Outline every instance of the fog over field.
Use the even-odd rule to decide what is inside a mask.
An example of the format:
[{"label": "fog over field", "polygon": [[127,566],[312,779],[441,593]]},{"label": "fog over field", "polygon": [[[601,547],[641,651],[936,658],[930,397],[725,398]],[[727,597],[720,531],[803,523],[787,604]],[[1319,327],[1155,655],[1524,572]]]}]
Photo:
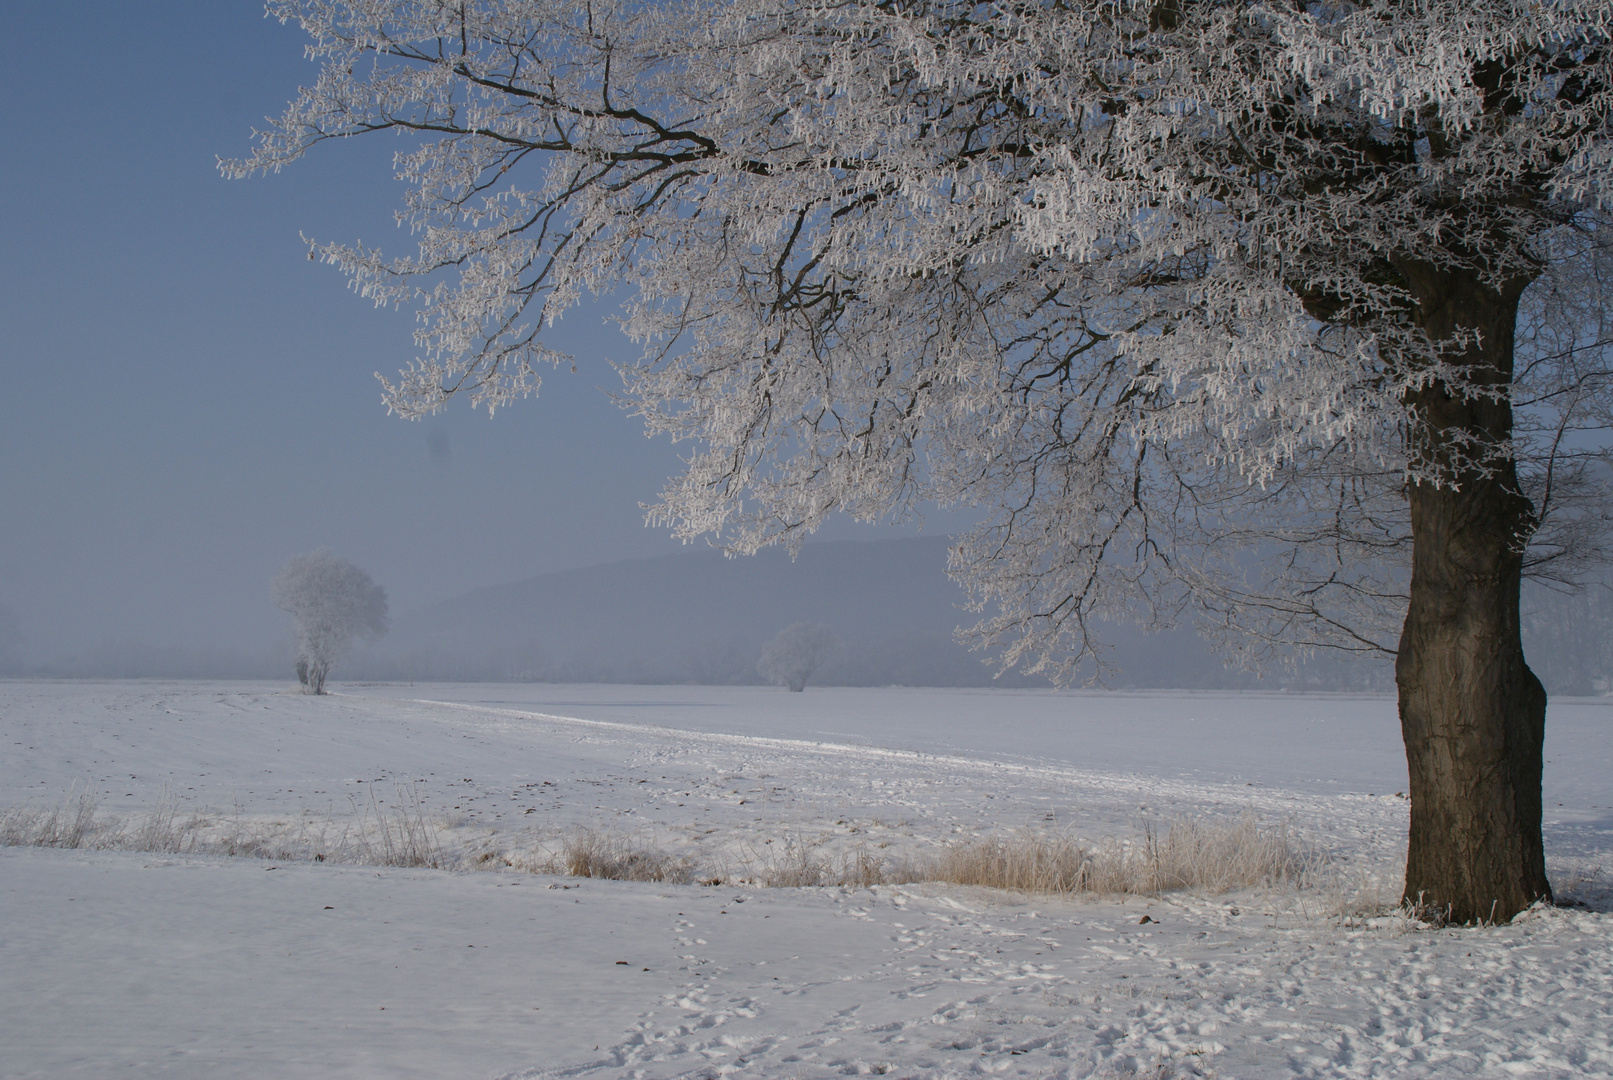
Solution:
[{"label": "fog over field", "polygon": [[[756,664],[767,641],[792,622],[829,627],[838,643],[811,678],[817,685],[1048,686],[1047,678],[1000,671],[987,652],[973,651],[954,634],[981,617],[965,609],[965,594],[946,577],[946,537],[898,540],[811,543],[793,560],[781,549],[733,559],[711,549],[595,566],[497,585],[396,615],[389,634],[357,647],[335,670],[336,680],[459,680],[727,684],[763,683]],[[1105,626],[1107,685],[1158,687],[1301,687],[1379,690],[1388,684],[1387,664],[1319,657],[1292,667],[1279,662],[1257,673],[1232,668],[1190,629],[1148,635],[1125,623]],[[290,636],[256,648],[156,646],[142,640],[112,641],[81,652],[12,664],[16,673],[89,677],[290,677]]]},{"label": "fog over field", "polygon": [[[980,618],[964,608],[965,595],[946,575],[946,537],[915,537],[907,540],[810,542],[793,561],[782,549],[732,559],[715,550],[683,549],[664,556],[598,565],[485,587],[426,606],[396,611],[389,634],[358,646],[334,671],[339,680],[458,680],[655,683],[724,685],[763,683],[756,665],[765,643],[790,623],[807,622],[831,629],[839,643],[811,678],[818,685],[1047,687],[1046,678],[999,671],[988,653],[972,650],[953,633]],[[1106,624],[1100,630],[1109,646],[1104,684],[1112,687],[1385,690],[1393,685],[1386,660],[1316,655],[1296,661],[1279,658],[1252,672],[1230,664],[1190,628],[1149,635],[1127,624]],[[273,612],[281,633],[255,646],[221,642],[210,647],[162,645],[138,637],[41,657],[19,645],[5,650],[6,625],[0,624],[0,660],[12,673],[93,677],[235,677],[281,679],[292,677],[292,646],[283,615]],[[1606,588],[1598,586],[1574,596],[1536,587],[1527,593],[1525,641],[1532,662],[1552,692],[1587,695],[1607,689],[1613,611]],[[266,582],[257,606],[273,611]]]}]

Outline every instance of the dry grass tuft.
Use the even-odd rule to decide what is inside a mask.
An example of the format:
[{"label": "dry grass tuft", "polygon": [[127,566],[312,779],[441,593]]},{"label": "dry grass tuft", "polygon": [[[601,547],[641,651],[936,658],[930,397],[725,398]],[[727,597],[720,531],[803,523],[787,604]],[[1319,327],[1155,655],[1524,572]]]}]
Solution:
[{"label": "dry grass tuft", "polygon": [[922,872],[930,880],[1027,892],[1154,895],[1178,890],[1217,894],[1245,888],[1315,884],[1325,859],[1299,841],[1286,824],[1268,828],[1249,816],[1231,825],[1185,819],[1170,823],[1163,832],[1150,823],[1145,825],[1141,839],[1088,846],[1066,836],[1029,831],[979,840],[948,848]]},{"label": "dry grass tuft", "polygon": [[12,808],[0,815],[0,844],[8,846],[36,846],[75,849],[88,845],[95,833],[97,801],[92,794],[78,791],[75,784],[58,807],[42,810],[27,806]]},{"label": "dry grass tuft", "polygon": [[1069,838],[1026,832],[1005,836],[992,837],[949,847],[933,860],[923,879],[965,885],[1044,893],[1069,893],[1095,890],[1092,859],[1087,850]]},{"label": "dry grass tuft", "polygon": [[934,882],[1043,894],[1154,895],[1178,890],[1217,894],[1248,888],[1282,886],[1315,887],[1324,883],[1327,859],[1301,841],[1287,825],[1265,826],[1250,816],[1231,823],[1182,819],[1161,829],[1146,823],[1138,839],[1089,844],[1063,834],[1027,830],[949,845],[929,858],[886,859],[863,846],[837,853],[794,837],[766,847],[747,846],[738,872],[716,874],[711,881],[772,887],[868,887],[877,885]]},{"label": "dry grass tuft", "polygon": [[394,806],[390,812],[381,809],[371,787],[369,807],[361,814],[353,836],[353,842],[361,856],[354,860],[365,864],[440,869],[449,865],[450,861],[439,844],[436,827],[429,821],[417,791],[411,787],[396,785]]},{"label": "dry grass tuft", "polygon": [[692,861],[636,845],[621,837],[592,830],[577,830],[565,839],[558,859],[563,872],[572,876],[615,880],[687,884],[694,880],[695,873]]},{"label": "dry grass tuft", "polygon": [[368,805],[356,805],[354,818],[341,823],[329,816],[250,822],[237,813],[232,816],[182,815],[178,798],[164,790],[151,812],[126,818],[98,814],[95,797],[74,787],[60,806],[43,810],[25,806],[0,813],[0,845],[229,856],[409,867],[446,868],[453,863],[438,843],[436,830],[412,789],[399,785],[394,807],[384,811],[373,791]]},{"label": "dry grass tuft", "polygon": [[783,843],[760,850],[751,847],[744,873],[738,876],[742,882],[781,888],[806,887],[846,887],[861,888],[913,879],[903,878],[901,870],[874,856],[863,846],[842,854],[823,853],[797,838],[786,838]]},{"label": "dry grass tuft", "polygon": [[1162,837],[1150,829],[1145,832],[1143,878],[1151,891],[1193,890],[1215,895],[1243,888],[1317,884],[1327,860],[1318,850],[1300,840],[1288,823],[1265,827],[1249,814],[1228,827],[1197,820],[1174,821]]}]

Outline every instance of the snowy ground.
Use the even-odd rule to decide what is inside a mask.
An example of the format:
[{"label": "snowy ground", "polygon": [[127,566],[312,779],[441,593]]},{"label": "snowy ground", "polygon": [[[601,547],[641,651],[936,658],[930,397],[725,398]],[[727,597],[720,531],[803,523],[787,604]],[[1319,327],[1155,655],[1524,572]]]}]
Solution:
[{"label": "snowy ground", "polygon": [[[1509,927],[1419,931],[1392,917],[1365,924],[1337,918],[1341,896],[1297,893],[1076,903],[933,885],[862,889],[744,889],[118,852],[0,848],[0,1077],[822,1077],[876,1073],[913,1077],[1613,1075],[1613,923],[1600,870],[1613,852],[1613,705],[1563,700],[1548,716],[1547,845],[1554,876],[1592,907],[1531,913]],[[56,803],[74,785],[97,793],[102,813],[138,815],[170,800],[256,828],[300,822],[331,828],[369,806],[420,805],[464,851],[539,852],[582,825],[737,872],[791,850],[921,852],[958,837],[1027,826],[1096,838],[1134,833],[1142,820],[1189,816],[1287,821],[1330,854],[1343,882],[1391,879],[1405,840],[1404,774],[1392,701],[1375,697],[860,690],[445,685],[346,687],[340,696],[313,700],[257,684],[0,682],[0,785],[7,805]]]}]

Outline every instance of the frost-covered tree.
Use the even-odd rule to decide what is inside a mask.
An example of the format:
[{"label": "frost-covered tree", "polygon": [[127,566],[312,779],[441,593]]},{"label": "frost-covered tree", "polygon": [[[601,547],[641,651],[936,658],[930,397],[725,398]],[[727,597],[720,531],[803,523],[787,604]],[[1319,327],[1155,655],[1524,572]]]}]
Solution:
[{"label": "frost-covered tree", "polygon": [[323,694],[327,674],[342,657],[355,638],[382,636],[388,627],[388,605],[385,591],[357,566],[324,550],[292,557],[272,581],[272,593],[279,607],[291,615],[297,650],[296,667],[299,680],[308,694]]},{"label": "frost-covered tree", "polygon": [[787,686],[791,692],[803,692],[808,679],[839,647],[839,638],[826,626],[804,622],[797,622],[785,628],[768,643],[757,663],[757,672],[770,683]]},{"label": "frost-covered tree", "polygon": [[462,393],[491,409],[537,388],[540,367],[559,359],[542,329],[587,293],[624,296],[623,327],[647,349],[622,376],[649,429],[696,445],[651,515],[684,537],[711,534],[735,551],[800,541],[832,512],[900,520],[925,500],[981,507],[984,524],[955,549],[952,567],[987,616],[972,633],[1006,662],[1067,680],[1093,659],[1095,618],[1195,619],[1256,653],[1277,643],[1394,654],[1413,798],[1406,892],[1462,920],[1506,917],[1548,893],[1539,820],[1545,696],[1519,645],[1519,582],[1526,569],[1567,579],[1602,554],[1597,434],[1608,418],[1608,203],[1613,194],[1613,15],[1606,0],[905,0],[271,0],[270,12],[305,26],[321,71],[231,174],[279,169],[322,141],[385,130],[413,135],[395,159],[418,249],[402,258],[335,243],[314,249],[376,303],[419,304],[421,355],[385,393],[392,410],[419,417]]}]

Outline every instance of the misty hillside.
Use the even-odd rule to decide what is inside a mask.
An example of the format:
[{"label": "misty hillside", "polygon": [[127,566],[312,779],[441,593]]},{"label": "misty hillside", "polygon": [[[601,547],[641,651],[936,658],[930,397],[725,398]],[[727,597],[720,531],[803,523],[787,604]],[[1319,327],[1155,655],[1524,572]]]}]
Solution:
[{"label": "misty hillside", "polygon": [[[945,576],[947,538],[936,537],[868,542],[809,543],[794,562],[780,549],[733,560],[707,549],[556,573],[470,593],[399,619],[381,646],[343,665],[344,677],[719,684],[760,682],[755,665],[764,645],[785,626],[801,621],[825,624],[839,636],[843,645],[811,681],[831,685],[1046,686],[1046,679],[1009,674],[993,680],[994,668],[954,640],[953,630],[978,618],[962,608],[963,592]],[[1112,659],[1123,669],[1110,685],[1164,687],[1308,686],[1366,689],[1387,686],[1384,665],[1310,664],[1296,672],[1269,673],[1263,680],[1228,668],[1189,631],[1149,637],[1127,627],[1114,627]]]},{"label": "misty hillside", "polygon": [[838,684],[985,685],[991,672],[951,638],[953,629],[970,616],[961,609],[962,593],[945,577],[945,537],[809,544],[795,561],[779,549],[732,560],[709,548],[550,574],[473,592],[399,619],[390,637],[362,663],[417,678],[652,682],[751,683],[760,681],[754,666],[765,643],[790,623],[804,621],[829,625],[844,644],[813,681]]}]

